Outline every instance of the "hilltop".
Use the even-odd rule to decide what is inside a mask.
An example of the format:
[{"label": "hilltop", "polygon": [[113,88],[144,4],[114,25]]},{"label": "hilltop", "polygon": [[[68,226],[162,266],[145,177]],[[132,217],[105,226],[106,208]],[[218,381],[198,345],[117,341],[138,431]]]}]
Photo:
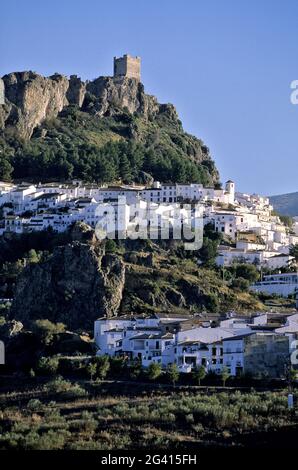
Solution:
[{"label": "hilltop", "polygon": [[31,71],[9,73],[3,77],[5,88],[5,104],[0,106],[0,179],[19,179],[37,181],[48,179],[64,180],[75,178],[102,183],[117,181],[146,183],[154,178],[166,182],[199,182],[205,185],[216,185],[219,181],[219,175],[208,149],[201,140],[185,132],[179,119],[175,107],[171,104],[159,104],[156,98],[145,93],[143,84],[137,79],[125,76],[101,77],[85,82],[73,75],[69,78],[59,74],[46,77]]}]

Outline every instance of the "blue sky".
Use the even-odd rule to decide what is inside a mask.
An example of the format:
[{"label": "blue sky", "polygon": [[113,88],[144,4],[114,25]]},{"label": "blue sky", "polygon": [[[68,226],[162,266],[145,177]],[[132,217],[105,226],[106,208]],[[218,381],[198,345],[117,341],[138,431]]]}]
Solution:
[{"label": "blue sky", "polygon": [[298,77],[298,0],[292,0],[128,0],[124,1],[78,0],[27,0],[23,2],[12,0],[1,5],[0,54],[0,74],[30,69],[45,75],[56,73],[76,74],[85,79],[112,74],[112,56],[127,53],[142,56],[142,80],[148,93],[156,95],[160,102],[171,102],[176,106],[185,129],[199,137],[208,145],[220,171],[222,181],[232,177],[241,191],[275,194],[298,191],[297,170],[298,144],[298,107],[290,103],[290,83]]}]

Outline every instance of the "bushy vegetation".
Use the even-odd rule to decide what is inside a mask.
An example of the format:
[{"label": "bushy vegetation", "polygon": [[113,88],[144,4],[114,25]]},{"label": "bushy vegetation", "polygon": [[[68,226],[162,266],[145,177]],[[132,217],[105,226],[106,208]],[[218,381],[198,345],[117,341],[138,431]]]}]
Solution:
[{"label": "bushy vegetation", "polygon": [[41,320],[36,320],[33,325],[34,331],[36,334],[41,340],[45,345],[50,345],[54,339],[55,335],[57,335],[64,332],[66,327],[63,323],[54,323],[48,320],[44,319],[39,319]]},{"label": "bushy vegetation", "polygon": [[[256,432],[278,432],[286,426],[295,426],[293,415],[287,408],[287,397],[285,392],[244,393],[238,392],[228,393],[204,394],[188,392],[163,393],[159,392],[144,394],[109,396],[83,396],[73,393],[73,383],[71,399],[69,393],[69,386],[60,379],[45,386],[45,390],[53,391],[54,382],[58,402],[49,401],[46,395],[41,395],[39,399],[28,399],[18,409],[9,404],[9,396],[6,403],[1,400],[0,423],[1,430],[0,439],[0,449],[77,449],[92,450],[162,448],[171,450],[179,447],[196,448],[217,444],[232,445],[245,445],[245,438]],[[68,394],[65,402],[61,394],[66,391]],[[240,440],[243,434],[244,441]]]},{"label": "bushy vegetation", "polygon": [[68,380],[64,379],[60,376],[58,376],[47,384],[44,389],[47,393],[56,395],[61,396],[65,398],[72,398],[85,396],[87,393],[85,389],[77,383],[73,383]]},{"label": "bushy vegetation", "polygon": [[[196,138],[184,133],[180,125],[165,113],[154,122],[150,122],[139,116],[134,116],[125,111],[113,117],[99,117],[80,110],[74,106],[69,106],[55,119],[46,121],[42,127],[47,136],[41,139],[39,130],[34,134],[30,141],[24,142],[18,139],[14,131],[8,128],[0,138],[0,175],[1,179],[17,178],[39,180],[80,178],[86,181],[111,182],[119,180],[128,183],[133,181],[144,182],[150,177],[167,182],[200,182],[206,184],[211,184],[216,173],[214,163],[209,157],[207,148]],[[200,161],[196,161],[196,154],[201,155]]]}]

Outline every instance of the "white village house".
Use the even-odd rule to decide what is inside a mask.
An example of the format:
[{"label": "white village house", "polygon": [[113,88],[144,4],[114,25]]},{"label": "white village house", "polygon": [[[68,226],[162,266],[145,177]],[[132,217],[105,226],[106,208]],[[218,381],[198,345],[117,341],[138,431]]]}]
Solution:
[{"label": "white village house", "polygon": [[247,373],[254,375],[267,375],[273,378],[281,377],[284,372],[284,366],[288,360],[291,349],[290,342],[298,332],[298,323],[295,315],[285,318],[285,326],[273,330],[268,323],[268,314],[257,315],[251,318],[234,317],[219,321],[219,326],[214,326],[199,315],[189,316],[181,316],[173,314],[155,314],[148,316],[128,315],[117,318],[101,318],[95,321],[94,330],[94,337],[98,355],[119,356],[124,357],[127,361],[134,360],[139,360],[143,367],[147,367],[154,362],[159,363],[163,369],[173,363],[177,364],[178,370],[183,373],[189,373],[198,367],[203,366],[207,372],[221,373],[225,366],[230,375],[235,376]]},{"label": "white village house", "polygon": [[[107,232],[121,232],[123,236],[137,232],[137,227],[144,227],[149,220],[153,227],[150,233],[155,238],[160,230],[172,230],[177,222],[176,213],[179,208],[182,223],[194,229],[196,216],[193,205],[198,204],[205,224],[210,224],[230,242],[230,246],[224,245],[219,247],[217,262],[218,266],[228,266],[236,262],[255,263],[259,268],[264,267],[273,270],[291,266],[295,259],[289,255],[290,246],[298,243],[298,233],[292,232],[272,212],[272,208],[267,197],[236,192],[234,181],[228,180],[223,189],[209,188],[197,183],[185,184],[164,184],[156,181],[150,186],[133,185],[101,186],[74,181],[70,183],[46,183],[35,185],[23,183],[19,185],[0,183],[0,203],[3,215],[0,221],[0,234],[7,232],[21,233],[50,228],[58,232],[62,232],[75,222],[82,221],[94,228],[98,227]],[[185,204],[192,204],[192,211],[190,217]],[[151,218],[153,214],[153,225]]]}]

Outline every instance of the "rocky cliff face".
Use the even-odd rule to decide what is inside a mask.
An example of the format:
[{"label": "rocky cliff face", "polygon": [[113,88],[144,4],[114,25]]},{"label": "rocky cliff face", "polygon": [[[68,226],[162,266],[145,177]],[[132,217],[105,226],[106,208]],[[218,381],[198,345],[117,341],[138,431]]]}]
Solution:
[{"label": "rocky cliff face", "polygon": [[33,72],[21,72],[19,73],[14,73],[4,76],[6,105],[4,110],[0,108],[2,116],[0,120],[5,126],[14,126],[19,136],[26,139],[30,138],[34,129],[47,118],[54,118],[68,103],[66,97],[66,93],[69,87],[69,80],[61,75],[57,75],[47,78],[41,76]]},{"label": "rocky cliff face", "polygon": [[155,97],[145,94],[144,87],[141,83],[134,79],[117,77],[100,77],[95,80],[87,84],[87,91],[93,95],[96,99],[95,111],[100,115],[104,115],[107,113],[112,114],[115,112],[115,108],[122,109],[126,108],[131,114],[138,113],[147,118],[153,118],[159,111],[161,105],[158,104]]},{"label": "rocky cliff face", "polygon": [[113,115],[117,109],[126,109],[131,113],[138,113],[147,118],[154,117],[163,105],[159,105],[155,97],[145,94],[143,85],[135,79],[116,77],[101,77],[86,83],[73,74],[70,78],[57,74],[47,78],[30,71],[13,73],[4,76],[3,80],[5,87],[5,106],[0,106],[0,128],[6,128],[12,126],[16,129],[19,136],[29,140],[35,128],[42,124],[43,120],[54,118],[68,105],[74,104],[83,109],[99,116],[108,115]]},{"label": "rocky cliff face", "polygon": [[120,305],[124,286],[125,274],[124,264],[116,255],[104,253],[103,249],[90,244],[75,241],[65,246],[56,248],[53,254],[47,261],[28,265],[19,277],[16,287],[14,300],[11,311],[11,318],[16,318],[28,326],[33,319],[46,318],[52,321],[59,321],[65,323],[68,328],[93,328],[93,323],[96,318],[103,315],[112,316],[116,315]]}]

